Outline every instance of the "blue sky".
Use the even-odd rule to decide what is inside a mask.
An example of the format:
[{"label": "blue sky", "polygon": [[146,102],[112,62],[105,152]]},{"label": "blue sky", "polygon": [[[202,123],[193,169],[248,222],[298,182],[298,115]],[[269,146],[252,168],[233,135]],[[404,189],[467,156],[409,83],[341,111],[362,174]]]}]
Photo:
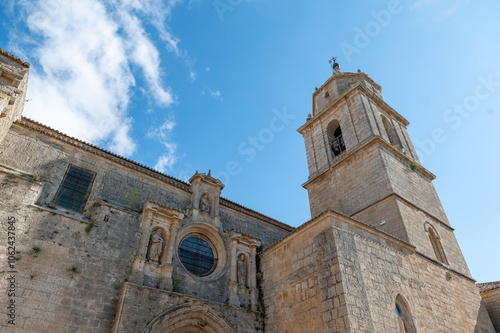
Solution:
[{"label": "blue sky", "polygon": [[139,0],[107,1],[92,0],[64,1],[60,0],[20,1],[7,0],[1,6],[0,46],[32,63],[25,115],[71,135],[94,143],[185,181],[197,170],[204,173],[209,169],[226,184],[223,196],[296,227],[310,218],[307,192],[300,186],[307,180],[307,166],[302,137],[296,131],[311,111],[312,92],[332,74],[328,62],[332,55],[337,56],[342,71],[363,70],[382,86],[385,101],[410,121],[409,131],[424,166],[438,176],[434,183],[473,275],[480,282],[499,280],[500,226],[497,210],[500,196],[499,158],[500,120],[500,47],[498,42],[500,2],[491,0],[477,1],[456,0],[447,2],[430,0],[354,2],[350,1],[190,0],[151,1]]}]

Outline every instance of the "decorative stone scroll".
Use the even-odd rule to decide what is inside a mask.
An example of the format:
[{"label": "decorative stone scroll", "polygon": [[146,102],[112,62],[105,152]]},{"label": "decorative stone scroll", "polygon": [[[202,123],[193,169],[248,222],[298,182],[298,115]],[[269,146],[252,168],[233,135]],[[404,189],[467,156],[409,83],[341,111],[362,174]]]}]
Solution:
[{"label": "decorative stone scroll", "polygon": [[230,282],[229,285],[229,304],[237,306],[251,307],[255,312],[257,309],[257,297],[258,295],[256,279],[256,249],[261,245],[260,240],[254,238],[233,230],[230,233],[231,257]]},{"label": "decorative stone scroll", "polygon": [[174,242],[178,227],[179,222],[184,218],[184,214],[177,210],[162,206],[152,202],[147,202],[144,207],[140,241],[138,251],[133,263],[129,281],[141,286],[145,285],[162,289],[168,290],[172,288],[172,273],[173,269],[172,262]]}]

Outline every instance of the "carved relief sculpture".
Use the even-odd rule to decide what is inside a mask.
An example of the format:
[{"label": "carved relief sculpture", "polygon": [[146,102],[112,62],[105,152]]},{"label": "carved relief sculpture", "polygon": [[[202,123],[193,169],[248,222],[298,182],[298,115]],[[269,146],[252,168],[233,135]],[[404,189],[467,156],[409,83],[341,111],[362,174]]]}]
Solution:
[{"label": "carved relief sculpture", "polygon": [[210,213],[210,205],[208,196],[206,193],[201,196],[199,207],[200,211],[204,213]]},{"label": "carved relief sculpture", "polygon": [[147,255],[147,259],[150,261],[158,263],[162,253],[164,240],[162,237],[160,228],[158,229],[152,233],[150,239],[148,251]]},{"label": "carved relief sculpture", "polygon": [[247,286],[247,269],[245,259],[245,255],[241,253],[238,257],[237,270],[237,282],[239,286]]}]

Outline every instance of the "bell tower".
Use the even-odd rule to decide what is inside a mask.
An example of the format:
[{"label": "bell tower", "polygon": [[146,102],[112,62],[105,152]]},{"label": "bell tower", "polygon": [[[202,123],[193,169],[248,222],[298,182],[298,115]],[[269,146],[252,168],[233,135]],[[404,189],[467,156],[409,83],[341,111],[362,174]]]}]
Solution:
[{"label": "bell tower", "polygon": [[340,72],[340,66],[332,58],[333,75],[313,94],[313,109],[306,121],[298,130],[304,137],[309,173],[308,180],[302,185],[308,192],[312,218],[329,209],[342,213],[390,234],[416,246],[418,251],[442,264],[451,265],[465,275],[469,272],[455,238],[453,232],[432,182],[436,177],[421,165],[407,131],[408,121],[383,100],[380,86],[365,73]]}]

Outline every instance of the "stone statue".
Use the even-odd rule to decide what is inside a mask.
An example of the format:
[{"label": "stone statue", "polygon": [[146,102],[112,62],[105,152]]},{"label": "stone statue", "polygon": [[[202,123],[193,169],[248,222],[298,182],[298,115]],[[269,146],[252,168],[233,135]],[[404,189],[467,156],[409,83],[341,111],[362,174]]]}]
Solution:
[{"label": "stone statue", "polygon": [[201,196],[199,208],[201,212],[206,213],[210,213],[210,205],[208,196],[206,193]]},{"label": "stone statue", "polygon": [[245,255],[241,253],[238,257],[237,268],[237,281],[239,286],[246,286],[247,284],[247,271],[245,259]]},{"label": "stone statue", "polygon": [[158,263],[162,253],[164,240],[162,237],[160,228],[156,230],[156,231],[152,233],[150,238],[148,251],[147,258],[150,261]]}]

